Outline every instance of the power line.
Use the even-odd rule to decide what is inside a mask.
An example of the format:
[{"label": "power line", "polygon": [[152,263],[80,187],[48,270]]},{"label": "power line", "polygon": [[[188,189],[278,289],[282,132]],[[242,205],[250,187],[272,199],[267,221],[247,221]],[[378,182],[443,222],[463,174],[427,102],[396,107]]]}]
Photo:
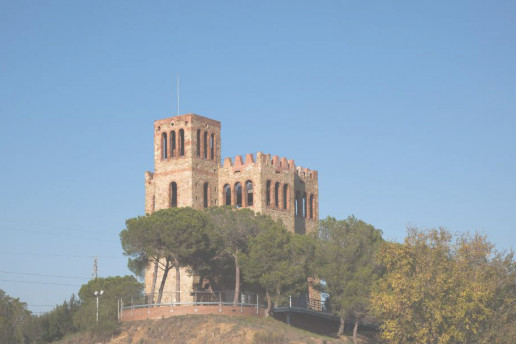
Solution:
[{"label": "power line", "polygon": [[4,271],[0,270],[0,273],[13,274],[25,275],[34,276],[52,277],[63,278],[72,278],[83,279],[87,279],[90,277],[72,276],[59,275],[45,274],[32,273],[20,272]]},{"label": "power line", "polygon": [[0,279],[0,281],[15,282],[20,283],[39,284],[55,285],[66,286],[71,286],[80,287],[81,285],[70,284],[66,284],[50,282],[44,282],[28,281],[14,280],[4,279]]},{"label": "power line", "polygon": [[71,232],[66,233],[62,232],[54,232],[44,231],[34,230],[19,228],[2,228],[2,230],[4,230],[14,232],[24,232],[56,236],[67,236],[75,238],[78,238],[86,240],[103,241],[107,240],[96,237],[96,235],[91,236],[87,236]]},{"label": "power line", "polygon": [[91,259],[96,257],[104,259],[125,259],[125,257],[108,256],[88,255],[90,256],[84,255],[64,255],[60,254],[40,253],[36,253],[26,252],[28,253],[20,252],[0,252],[0,254],[15,255],[39,256],[52,256],[56,257],[77,258],[87,258]]},{"label": "power line", "polygon": [[41,227],[45,228],[59,229],[53,231],[54,233],[58,232],[61,233],[78,232],[87,234],[102,235],[112,235],[105,231],[95,231],[79,229],[72,229],[76,224],[69,226],[71,227],[65,226],[61,226],[52,224],[32,223],[25,223],[25,224],[18,222],[4,219],[0,219],[0,222],[7,223],[24,226],[35,227]]}]

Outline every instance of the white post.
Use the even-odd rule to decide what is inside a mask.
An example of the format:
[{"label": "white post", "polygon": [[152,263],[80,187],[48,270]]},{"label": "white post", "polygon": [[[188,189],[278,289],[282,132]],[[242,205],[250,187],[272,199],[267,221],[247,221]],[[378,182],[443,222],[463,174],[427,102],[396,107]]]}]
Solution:
[{"label": "white post", "polygon": [[98,296],[96,296],[96,321],[98,324],[98,312],[99,300]]},{"label": "white post", "polygon": [[292,308],[292,297],[293,296],[289,295],[289,308]]},{"label": "white post", "polygon": [[98,325],[98,317],[99,301],[99,297],[103,294],[103,290],[99,291],[101,292],[95,291],[94,294],[96,298],[96,322]]}]

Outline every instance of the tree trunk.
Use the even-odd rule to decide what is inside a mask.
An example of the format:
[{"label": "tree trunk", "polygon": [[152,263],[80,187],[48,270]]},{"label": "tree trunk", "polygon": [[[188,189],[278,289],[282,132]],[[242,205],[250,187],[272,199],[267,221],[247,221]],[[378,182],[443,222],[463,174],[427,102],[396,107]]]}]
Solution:
[{"label": "tree trunk", "polygon": [[237,251],[234,256],[235,266],[235,288],[233,304],[235,305],[237,304],[239,300],[238,300],[240,292],[240,269],[238,255],[238,251]]},{"label": "tree trunk", "polygon": [[271,297],[267,291],[266,295],[267,301],[267,308],[265,313],[265,317],[267,317],[271,315],[272,307],[272,301]]},{"label": "tree trunk", "polygon": [[158,297],[157,304],[160,304],[161,302],[163,292],[166,281],[167,275],[168,277],[168,272],[170,268],[169,265],[169,260],[167,257],[165,266],[164,271],[160,285]]},{"label": "tree trunk", "polygon": [[154,264],[154,268],[153,275],[151,291],[151,301],[153,305],[154,303],[155,297],[155,293],[157,278],[159,263],[159,257],[156,257],[156,260]]},{"label": "tree trunk", "polygon": [[340,322],[338,331],[337,335],[340,336],[342,336],[344,332],[345,320],[345,316],[340,316]]},{"label": "tree trunk", "polygon": [[358,318],[355,318],[354,326],[353,331],[353,343],[356,344],[357,344],[357,338],[358,322]]},{"label": "tree trunk", "polygon": [[174,257],[174,262],[176,273],[176,302],[181,302],[181,297],[180,293],[181,289],[180,284],[180,269],[179,262],[176,257],[175,259]]}]

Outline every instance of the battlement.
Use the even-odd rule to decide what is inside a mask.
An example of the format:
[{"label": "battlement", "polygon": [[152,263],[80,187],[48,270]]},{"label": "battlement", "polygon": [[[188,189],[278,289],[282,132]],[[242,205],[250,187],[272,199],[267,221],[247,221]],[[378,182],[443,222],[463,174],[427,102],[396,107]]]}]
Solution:
[{"label": "battlement", "polygon": [[272,156],[271,154],[265,154],[261,152],[247,154],[244,157],[240,155],[235,156],[233,160],[230,156],[225,158],[222,167],[224,169],[231,169],[234,171],[239,171],[244,169],[268,166],[274,167],[277,171],[286,170],[291,170],[303,180],[318,180],[318,171],[300,166],[296,166],[294,160],[289,160],[285,157],[280,157],[276,155]]},{"label": "battlement", "polygon": [[302,166],[298,166],[296,169],[296,174],[303,180],[318,180],[318,171],[309,169],[307,168],[303,168]]}]

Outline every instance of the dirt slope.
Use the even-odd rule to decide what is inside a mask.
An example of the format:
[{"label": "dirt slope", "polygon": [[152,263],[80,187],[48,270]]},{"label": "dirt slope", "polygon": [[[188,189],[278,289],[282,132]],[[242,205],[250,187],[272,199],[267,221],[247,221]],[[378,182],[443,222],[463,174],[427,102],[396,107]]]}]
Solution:
[{"label": "dirt slope", "polygon": [[213,343],[236,344],[295,344],[299,343],[328,344],[334,344],[351,343],[346,338],[340,339],[321,336],[289,326],[276,320],[268,318],[244,318],[220,316],[198,315],[187,315],[158,320],[153,320],[121,324],[121,333],[110,339],[102,341],[94,338],[90,333],[76,334],[60,341],[59,344],[94,344],[98,343],[109,344],[207,344]]}]

